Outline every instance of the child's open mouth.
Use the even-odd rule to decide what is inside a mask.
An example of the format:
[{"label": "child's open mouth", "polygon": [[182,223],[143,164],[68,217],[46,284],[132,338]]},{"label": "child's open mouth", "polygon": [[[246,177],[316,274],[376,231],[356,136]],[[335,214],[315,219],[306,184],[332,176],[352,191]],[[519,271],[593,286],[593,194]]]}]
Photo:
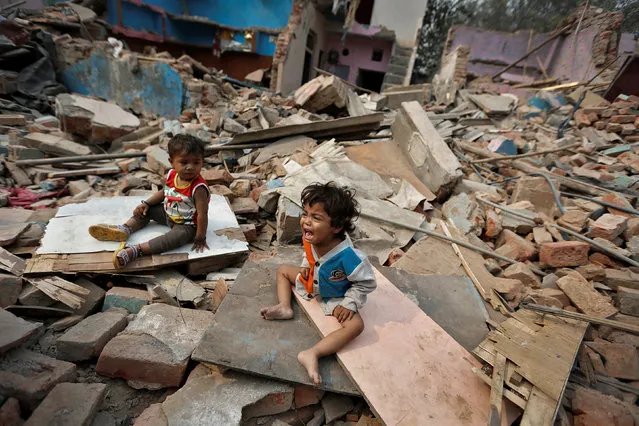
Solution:
[{"label": "child's open mouth", "polygon": [[311,231],[305,230],[303,233],[304,238],[307,240],[311,240],[313,236],[313,233]]}]

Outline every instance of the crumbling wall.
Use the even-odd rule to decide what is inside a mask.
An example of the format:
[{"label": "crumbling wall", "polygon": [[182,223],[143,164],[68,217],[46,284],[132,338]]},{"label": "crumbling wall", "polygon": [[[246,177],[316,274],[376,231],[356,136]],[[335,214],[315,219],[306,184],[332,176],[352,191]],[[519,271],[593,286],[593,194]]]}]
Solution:
[{"label": "crumbling wall", "polygon": [[123,108],[128,109],[140,115],[150,114],[173,119],[178,118],[184,108],[194,108],[206,97],[212,103],[219,98],[219,87],[217,83],[197,80],[189,73],[177,66],[159,61],[145,61],[137,59],[136,55],[124,54],[122,58],[114,58],[112,48],[105,43],[98,43],[94,46],[88,41],[75,40],[57,44],[57,58],[61,81],[73,92],[89,96],[93,96],[115,102]]},{"label": "crumbling wall", "polygon": [[463,85],[466,81],[467,75],[467,70],[470,53],[470,47],[465,45],[459,45],[450,53],[443,57],[439,74],[440,80],[447,81],[456,81]]},{"label": "crumbling wall", "polygon": [[287,26],[279,35],[276,42],[275,52],[273,58],[271,77],[271,90],[278,90],[282,83],[283,68],[289,51],[289,45],[294,37],[296,32],[302,21],[305,10],[309,4],[309,0],[295,0],[292,7]]}]

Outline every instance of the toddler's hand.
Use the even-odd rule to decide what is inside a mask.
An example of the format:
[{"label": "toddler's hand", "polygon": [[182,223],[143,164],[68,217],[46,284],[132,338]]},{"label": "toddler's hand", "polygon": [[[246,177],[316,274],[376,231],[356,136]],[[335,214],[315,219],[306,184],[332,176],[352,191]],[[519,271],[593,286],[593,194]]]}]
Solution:
[{"label": "toddler's hand", "polygon": [[134,210],[133,215],[136,217],[141,218],[147,215],[149,208],[150,207],[146,204],[139,204]]},{"label": "toddler's hand", "polygon": [[191,251],[194,251],[198,253],[201,253],[205,251],[205,249],[209,249],[209,246],[207,245],[206,238],[200,238],[196,237],[192,248]]},{"label": "toddler's hand", "polygon": [[340,305],[336,307],[333,311],[332,315],[341,323],[343,323],[348,320],[352,319],[356,312],[355,312]]}]

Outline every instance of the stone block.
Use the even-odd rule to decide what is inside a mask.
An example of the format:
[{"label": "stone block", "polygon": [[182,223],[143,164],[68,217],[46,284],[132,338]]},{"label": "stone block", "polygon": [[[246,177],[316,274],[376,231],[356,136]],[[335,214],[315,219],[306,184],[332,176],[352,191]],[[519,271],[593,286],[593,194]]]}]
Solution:
[{"label": "stone block", "polygon": [[556,289],[558,288],[556,284],[556,283],[559,278],[556,274],[552,273],[545,276],[542,281],[542,288],[547,288]]},{"label": "stone block", "polygon": [[393,137],[399,144],[402,151],[406,156],[418,178],[436,195],[451,190],[462,177],[461,165],[454,154],[434,127],[420,103],[414,101],[403,103],[392,126]]},{"label": "stone block", "polygon": [[635,316],[639,317],[639,290],[623,287],[617,287],[617,295],[616,295],[619,311],[624,314]]},{"label": "stone block", "polygon": [[592,389],[577,386],[572,402],[572,410],[575,426],[600,426],[604,425],[615,426],[633,426],[635,423],[633,413],[627,405],[621,401],[615,398]]},{"label": "stone block", "polygon": [[68,187],[71,194],[73,196],[77,195],[90,189],[91,189],[91,185],[85,180],[75,180],[73,181],[69,181],[68,183]]},{"label": "stone block", "polygon": [[[169,424],[189,424],[195,426],[220,425],[239,425],[243,418],[243,412],[270,395],[290,395],[285,398],[292,403],[293,387],[287,384],[233,372],[221,373],[214,371],[210,374],[191,379],[180,389],[162,403],[162,407]],[[250,416],[244,415],[245,419]]]},{"label": "stone block", "polygon": [[524,286],[531,288],[541,288],[542,284],[540,280],[535,273],[533,273],[529,266],[523,263],[517,263],[513,264],[506,269],[503,274],[506,278],[519,280]]},{"label": "stone block", "polygon": [[259,211],[259,207],[257,203],[249,197],[245,198],[237,198],[231,201],[231,208],[236,215],[256,215]]},{"label": "stone block", "polygon": [[536,246],[531,242],[526,240],[510,230],[503,230],[497,242],[498,249],[495,252],[502,255],[521,262],[533,259],[538,252]]},{"label": "stone block", "polygon": [[464,234],[472,233],[478,236],[482,233],[485,223],[485,218],[483,210],[479,204],[466,193],[461,193],[452,197],[443,205],[442,214],[454,222],[456,227]]},{"label": "stone block", "polygon": [[279,197],[278,206],[276,217],[277,231],[277,241],[281,244],[287,244],[297,240],[301,240],[302,234],[300,223],[301,217],[303,212],[301,208],[286,197]]},{"label": "stone block", "polygon": [[213,319],[213,313],[208,311],[184,309],[163,304],[153,304],[142,308],[136,317],[125,330],[112,339],[104,348],[97,363],[96,370],[101,375],[124,378],[137,387],[156,388],[179,386],[183,379],[190,356]]},{"label": "stone block", "polygon": [[590,247],[589,243],[574,241],[564,241],[560,242],[542,244],[540,251],[540,262],[542,266],[557,268],[584,265],[588,263],[588,254]]},{"label": "stone block", "polygon": [[134,115],[125,111],[114,103],[110,103],[74,94],[59,94],[56,99],[56,112],[62,127],[67,132],[81,136],[91,143],[98,143],[110,142],[135,130],[140,126],[140,120]]},{"label": "stone block", "polygon": [[201,176],[206,180],[208,185],[224,185],[228,186],[234,179],[232,175],[224,169],[210,169],[201,171]]},{"label": "stone block", "polygon": [[588,234],[589,238],[602,238],[611,241],[618,237],[626,230],[628,219],[623,216],[608,214],[604,214],[593,223]]},{"label": "stone block", "polygon": [[58,383],[76,381],[76,368],[75,364],[54,359],[41,354],[23,349],[16,349],[7,353],[0,360],[0,394],[17,398],[24,409],[29,411],[33,410]]},{"label": "stone block", "polygon": [[126,309],[129,313],[136,314],[142,309],[142,307],[152,302],[148,291],[144,290],[136,289],[125,287],[114,287],[106,293],[103,306],[102,311],[106,311],[114,307]]},{"label": "stone block", "polygon": [[250,180],[246,179],[237,179],[230,183],[229,188],[233,193],[237,197],[250,197],[251,187]]},{"label": "stone block", "polygon": [[61,383],[54,388],[26,422],[24,426],[39,426],[43,425],[54,426],[68,426],[72,425],[85,426],[90,426],[105,396],[107,385],[100,383]]},{"label": "stone block", "polygon": [[26,321],[5,310],[0,307],[0,354],[18,346],[31,337],[37,334],[42,328],[42,323],[35,323]]},{"label": "stone block", "polygon": [[609,298],[602,295],[589,283],[586,280],[577,278],[573,275],[568,275],[561,278],[557,281],[557,286],[567,295],[570,300],[579,310],[587,315],[593,316],[599,318],[607,318],[617,313],[617,309],[612,304]]},{"label": "stone block", "polygon": [[57,358],[69,361],[81,361],[90,359],[94,357],[98,357],[106,344],[121,331],[127,326],[127,319],[128,311],[121,308],[113,308],[105,312],[101,312],[88,317],[78,324],[72,327],[56,340]]},{"label": "stone block", "polygon": [[295,408],[300,408],[312,405],[318,404],[326,392],[322,389],[318,389],[310,386],[300,385],[296,385],[294,391],[294,402]]},{"label": "stone block", "polygon": [[14,305],[17,301],[22,291],[22,278],[13,276],[14,275],[0,273],[0,308],[4,308],[11,305]]},{"label": "stone block", "polygon": [[[530,201],[533,205],[536,212],[543,213],[549,217],[554,218],[559,212],[553,194],[548,183],[545,178],[529,176],[518,179],[514,190],[511,197],[511,204],[523,201]],[[556,188],[557,185],[553,183]]]},{"label": "stone block", "polygon": [[143,150],[146,154],[146,159],[149,169],[153,170],[162,176],[165,176],[172,167],[172,165],[170,164],[168,152],[159,146],[155,145]]},{"label": "stone block", "polygon": [[329,424],[334,421],[339,419],[344,416],[354,408],[353,399],[349,396],[332,393],[327,393],[322,400],[321,404],[326,416],[326,423]]}]

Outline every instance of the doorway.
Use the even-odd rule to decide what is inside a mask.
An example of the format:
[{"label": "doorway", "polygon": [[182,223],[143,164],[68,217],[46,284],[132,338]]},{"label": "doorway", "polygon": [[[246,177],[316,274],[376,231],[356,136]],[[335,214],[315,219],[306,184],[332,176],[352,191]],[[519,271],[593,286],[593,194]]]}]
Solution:
[{"label": "doorway", "polygon": [[358,75],[356,84],[361,87],[370,90],[380,93],[382,87],[385,73],[383,72],[363,69],[359,68]]},{"label": "doorway", "polygon": [[314,59],[314,55],[317,37],[315,33],[310,29],[307,37],[305,51],[303,68],[302,85],[311,80],[313,75]]}]

